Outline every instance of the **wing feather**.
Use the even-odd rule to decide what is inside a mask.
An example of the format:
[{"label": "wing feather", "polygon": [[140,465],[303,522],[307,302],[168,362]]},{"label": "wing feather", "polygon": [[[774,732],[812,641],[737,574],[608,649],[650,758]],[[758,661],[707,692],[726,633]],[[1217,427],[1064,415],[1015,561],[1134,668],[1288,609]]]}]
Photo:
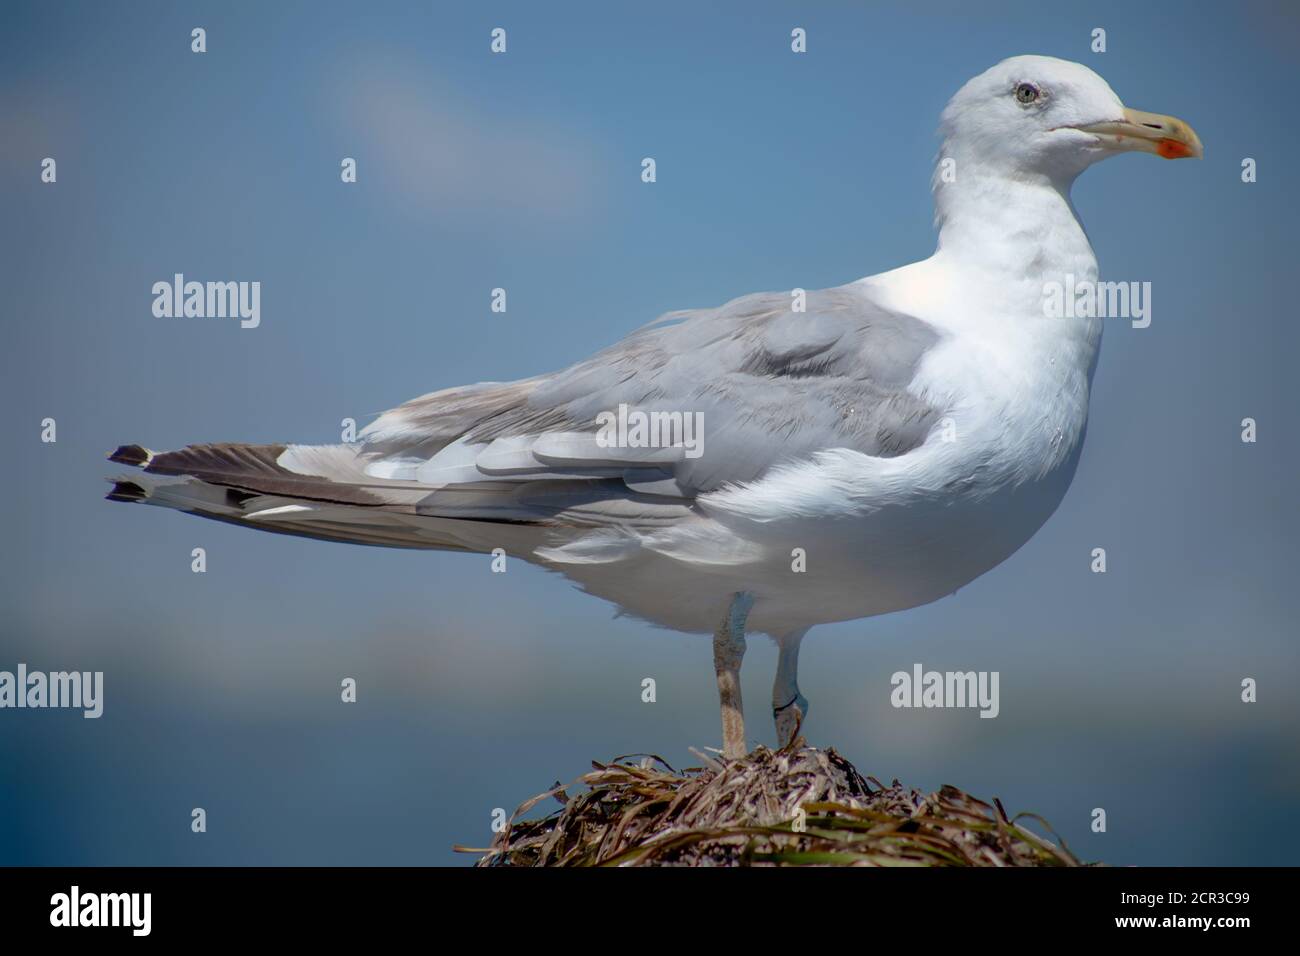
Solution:
[{"label": "wing feather", "polygon": [[[780,464],[836,447],[880,457],[901,456],[924,442],[939,414],[925,397],[908,390],[920,362],[941,335],[922,320],[885,309],[856,286],[807,293],[805,312],[793,312],[789,293],[767,293],[742,297],[716,309],[671,313],[597,354],[558,373],[514,383],[495,383],[431,393],[385,414],[363,432],[366,473],[379,477],[407,475],[438,488],[421,502],[421,510],[449,509],[459,515],[609,524],[661,520],[665,501],[677,509],[714,490],[758,480]],[[699,448],[676,445],[613,446],[601,440],[599,415],[616,415],[621,407],[650,414],[694,416],[701,425]]]}]

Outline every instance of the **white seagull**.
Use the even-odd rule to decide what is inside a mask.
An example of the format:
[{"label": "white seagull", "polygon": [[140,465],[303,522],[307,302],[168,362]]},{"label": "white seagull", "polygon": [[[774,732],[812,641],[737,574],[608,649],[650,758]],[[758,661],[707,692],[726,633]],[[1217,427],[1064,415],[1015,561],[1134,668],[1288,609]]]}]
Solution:
[{"label": "white seagull", "polygon": [[929,259],[827,290],[749,294],[716,308],[672,313],[563,371],[509,383],[483,383],[428,393],[378,417],[353,445],[202,444],[159,454],[134,444],[118,448],[111,460],[144,469],[115,481],[110,500],[145,502],[268,531],[367,545],[507,553],[556,571],[634,616],[685,632],[712,633],[726,758],[746,752],[739,674],[747,631],[766,633],[780,646],[772,700],[779,741],[790,741],[809,710],[795,678],[800,643],[810,626],[903,610],[947,596],[1009,557],[1048,519],[1067,490],[1079,459],[1102,328],[1100,318],[1045,318],[1047,284],[1095,282],[1098,263],[1068,197],[1075,177],[1097,160],[1132,150],[1178,159],[1203,153],[1194,130],[1176,118],[1128,109],[1102,78],[1083,65],[1038,55],[1006,59],[965,84],[942,112],[940,157],[933,183],[939,243]]}]

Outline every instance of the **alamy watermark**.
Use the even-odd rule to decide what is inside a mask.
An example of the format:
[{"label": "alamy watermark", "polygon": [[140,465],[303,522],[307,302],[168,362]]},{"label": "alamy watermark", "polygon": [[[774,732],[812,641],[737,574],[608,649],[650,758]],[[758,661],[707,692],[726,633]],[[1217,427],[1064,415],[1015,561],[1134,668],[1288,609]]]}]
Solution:
[{"label": "alamy watermark", "polygon": [[51,898],[50,924],[54,927],[130,927],[134,936],[148,936],[151,931],[151,893],[100,893],[82,892],[79,886],[73,885],[68,893],[56,893]]},{"label": "alamy watermark", "polygon": [[981,718],[996,718],[1000,712],[999,693],[999,672],[978,671],[954,672],[924,671],[922,665],[917,662],[911,672],[897,671],[891,677],[891,705],[896,708],[979,708]]},{"label": "alamy watermark", "polygon": [[153,315],[160,318],[186,317],[201,318],[239,318],[241,328],[257,328],[260,324],[260,281],[210,281],[206,282],[186,281],[183,274],[176,273],[171,282],[161,281],[154,283],[151,290],[154,296]]},{"label": "alamy watermark", "polygon": [[604,448],[664,448],[681,447],[686,458],[699,458],[703,453],[703,412],[647,411],[632,409],[624,403],[618,406],[617,412],[605,411],[598,414],[596,418],[598,429],[596,436],[597,446]]},{"label": "alamy watermark", "polygon": [[1049,318],[1128,318],[1134,328],[1147,328],[1151,323],[1151,282],[1099,282],[1091,280],[1078,280],[1072,273],[1067,273],[1062,281],[1050,280],[1043,285],[1043,314]]},{"label": "alamy watermark", "polygon": [[18,663],[16,672],[0,671],[0,708],[74,708],[83,710],[83,717],[89,719],[101,717],[103,710],[103,672],[52,672],[28,671],[26,663]]}]

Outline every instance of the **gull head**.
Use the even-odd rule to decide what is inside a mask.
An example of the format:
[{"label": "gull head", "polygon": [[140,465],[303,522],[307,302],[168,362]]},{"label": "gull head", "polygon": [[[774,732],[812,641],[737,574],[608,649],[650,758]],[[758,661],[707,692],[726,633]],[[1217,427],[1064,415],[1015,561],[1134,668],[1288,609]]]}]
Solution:
[{"label": "gull head", "polygon": [[1188,123],[1174,117],[1127,108],[1103,78],[1082,64],[1045,56],[1017,56],[1003,61],[966,83],[950,101],[942,116],[943,155],[953,157],[959,165],[974,164],[983,171],[1012,178],[1047,177],[1068,182],[1094,162],[1122,152],[1145,152],[1171,159],[1202,157],[1202,144]]}]

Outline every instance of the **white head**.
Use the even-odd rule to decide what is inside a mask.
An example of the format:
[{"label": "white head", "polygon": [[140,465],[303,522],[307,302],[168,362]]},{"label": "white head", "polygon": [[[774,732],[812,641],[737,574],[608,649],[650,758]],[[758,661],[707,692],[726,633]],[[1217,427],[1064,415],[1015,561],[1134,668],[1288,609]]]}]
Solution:
[{"label": "white head", "polygon": [[1202,145],[1189,125],[1173,117],[1127,109],[1103,78],[1081,64],[1045,56],[1019,56],[1007,59],[966,83],[950,101],[942,116],[940,131],[945,141],[940,156],[955,158],[959,177],[963,168],[1013,179],[1046,178],[1064,187],[1094,161],[1125,151],[1143,151],[1171,158],[1201,157]]}]

